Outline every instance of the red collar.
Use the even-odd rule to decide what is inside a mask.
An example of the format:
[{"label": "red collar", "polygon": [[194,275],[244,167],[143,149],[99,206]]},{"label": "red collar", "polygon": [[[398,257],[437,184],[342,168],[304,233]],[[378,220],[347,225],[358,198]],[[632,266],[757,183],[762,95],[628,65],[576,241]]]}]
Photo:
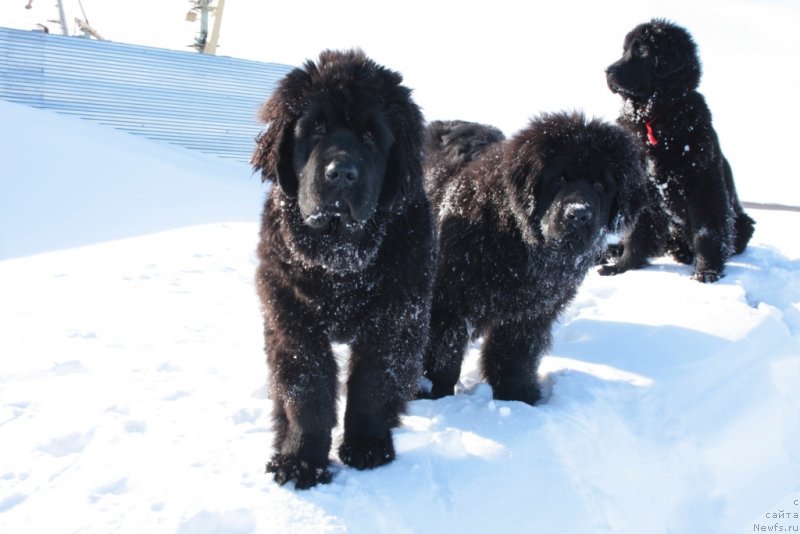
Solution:
[{"label": "red collar", "polygon": [[649,121],[645,121],[645,127],[649,144],[655,147],[659,142],[655,135],[653,128],[653,124],[664,115],[671,111],[674,106],[682,99],[686,99],[686,94],[683,94],[682,97],[672,99],[667,101],[666,104],[659,113],[652,117]]},{"label": "red collar", "polygon": [[648,140],[651,145],[654,146],[658,144],[658,140],[655,136],[652,126],[656,119],[655,117],[649,121],[645,122],[646,131]]}]

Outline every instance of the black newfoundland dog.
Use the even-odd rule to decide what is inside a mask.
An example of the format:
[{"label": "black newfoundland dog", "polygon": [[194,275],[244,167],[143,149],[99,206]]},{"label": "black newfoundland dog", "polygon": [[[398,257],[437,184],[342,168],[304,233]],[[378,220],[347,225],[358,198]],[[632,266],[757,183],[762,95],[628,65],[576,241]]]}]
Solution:
[{"label": "black newfoundland dog", "polygon": [[726,260],[732,255],[743,252],[754,231],[754,222],[743,210],[738,199],[730,167],[721,150],[704,97],[697,92],[701,71],[696,45],[686,30],[669,22],[657,19],[636,27],[625,37],[623,57],[606,69],[608,88],[624,97],[624,104],[619,123],[635,135],[644,150],[649,178],[649,207],[610,255],[618,257],[615,263],[601,268],[601,274],[614,274],[645,266],[648,257],[669,253],[679,262],[694,265],[694,278],[703,282],[713,282],[721,278]]},{"label": "black newfoundland dog", "polygon": [[299,489],[330,481],[329,462],[332,429],[336,425],[337,367],[331,348],[332,340],[350,343],[344,437],[338,450],[341,461],[360,470],[391,462],[395,455],[390,429],[398,424],[400,413],[418,385],[428,328],[435,250],[434,228],[430,205],[423,191],[421,161],[423,137],[422,117],[400,75],[373,62],[360,51],[323,52],[316,63],[310,61],[287,75],[261,110],[260,117],[269,126],[258,138],[252,162],[264,179],[274,182],[264,207],[258,250],[257,287],[264,311],[266,344],[275,434],[274,455],[266,467],[280,485],[292,480]]},{"label": "black newfoundland dog", "polygon": [[434,122],[428,127],[426,185],[436,213],[439,249],[432,305],[430,339],[423,364],[431,391],[420,391],[420,396],[438,398],[452,394],[460,373],[462,358],[470,335],[484,335],[481,366],[483,377],[492,385],[494,398],[535,403],[540,397],[536,374],[540,356],[551,344],[551,325],[575,294],[588,269],[595,264],[606,244],[606,232],[620,228],[634,217],[643,203],[641,157],[634,140],[619,127],[596,120],[588,121],[580,114],[544,114],[508,141],[493,127],[463,122]]}]

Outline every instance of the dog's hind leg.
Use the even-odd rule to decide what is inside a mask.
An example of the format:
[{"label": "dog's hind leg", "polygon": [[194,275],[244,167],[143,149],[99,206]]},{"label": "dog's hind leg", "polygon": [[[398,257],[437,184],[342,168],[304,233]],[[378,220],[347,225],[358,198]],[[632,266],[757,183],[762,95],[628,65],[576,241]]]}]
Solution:
[{"label": "dog's hind leg", "polygon": [[734,254],[741,254],[746,248],[750,240],[754,233],[754,229],[755,221],[743,211],[739,211],[736,215],[734,226],[735,235],[734,238]]},{"label": "dog's hind leg", "polygon": [[741,254],[745,250],[748,243],[754,232],[755,221],[748,215],[744,211],[739,200],[732,174],[732,170],[727,159],[723,155],[723,174],[727,191],[735,213],[733,247],[734,245],[734,254]]}]

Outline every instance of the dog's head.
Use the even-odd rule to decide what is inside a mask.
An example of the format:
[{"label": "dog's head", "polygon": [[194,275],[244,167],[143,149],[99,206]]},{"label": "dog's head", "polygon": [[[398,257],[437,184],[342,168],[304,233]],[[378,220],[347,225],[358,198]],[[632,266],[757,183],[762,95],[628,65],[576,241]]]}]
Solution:
[{"label": "dog's head", "polygon": [[295,69],[284,78],[272,96],[262,107],[259,118],[269,126],[257,139],[257,145],[251,161],[264,180],[277,182],[280,192],[289,199],[295,199],[304,225],[316,230],[357,231],[379,210],[390,211],[405,199],[421,194],[421,173],[422,120],[420,111],[411,99],[410,90],[401,85],[402,76],[375,63],[359,51],[324,51],[317,62],[308,61],[302,69]]},{"label": "dog's head", "polygon": [[696,89],[700,83],[701,67],[696,46],[690,34],[683,28],[665,20],[654,19],[638,26],[628,33],[624,40],[622,57],[606,69],[607,82],[611,91],[635,100],[644,101],[658,91],[664,94],[675,94]]},{"label": "dog's head", "polygon": [[505,139],[504,134],[497,128],[482,124],[458,120],[449,121],[433,121],[427,126],[425,134],[426,155],[435,159],[434,165],[441,165],[449,174],[453,174],[480,156],[488,147]]},{"label": "dog's head", "polygon": [[639,150],[634,140],[618,126],[595,119],[588,121],[581,113],[555,113],[542,115],[514,137],[506,147],[507,185],[512,191],[512,208],[527,240],[543,239],[545,243],[566,247],[574,254],[581,254],[597,246],[608,231],[615,231],[633,220],[644,205],[644,177]]}]

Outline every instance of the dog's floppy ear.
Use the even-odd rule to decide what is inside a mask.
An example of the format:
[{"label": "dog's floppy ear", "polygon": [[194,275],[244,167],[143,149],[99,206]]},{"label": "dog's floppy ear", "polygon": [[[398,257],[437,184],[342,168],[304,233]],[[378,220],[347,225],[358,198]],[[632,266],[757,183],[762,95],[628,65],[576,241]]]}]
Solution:
[{"label": "dog's floppy ear", "polygon": [[672,75],[682,70],[687,67],[687,60],[681,52],[674,47],[668,46],[660,49],[654,60],[654,72],[655,76],[662,79]]},{"label": "dog's floppy ear", "polygon": [[267,124],[267,129],[257,136],[255,149],[251,159],[254,171],[261,171],[262,181],[277,182],[284,194],[293,198],[297,196],[298,188],[298,179],[294,170],[293,160],[294,148],[294,130],[297,119],[295,116],[296,110],[303,109],[302,101],[306,98],[307,89],[311,81],[309,70],[315,68],[312,62],[305,65],[306,70],[294,69],[283,79],[272,95],[263,105],[258,115],[259,120]]},{"label": "dog's floppy ear", "polygon": [[540,154],[534,153],[529,155],[529,157],[522,157],[518,148],[516,151],[511,147],[507,147],[506,152],[506,157],[512,158],[508,165],[505,177],[506,181],[514,190],[519,198],[528,197],[534,198],[540,196],[540,192],[542,185],[544,166],[545,166]]},{"label": "dog's floppy ear", "polygon": [[607,228],[613,232],[617,232],[632,224],[646,205],[647,201],[646,178],[643,166],[643,158],[638,145],[632,136],[617,126],[608,125],[610,146],[606,147],[606,153],[613,157],[614,164],[612,169],[617,185],[617,192],[612,201]]},{"label": "dog's floppy ear", "polygon": [[284,194],[291,198],[296,198],[298,189],[298,180],[293,165],[293,158],[294,138],[292,128],[281,121],[271,121],[267,130],[259,135],[256,140],[256,148],[251,160],[254,170],[261,172],[262,182],[266,181],[277,182]]},{"label": "dog's floppy ear", "polygon": [[640,169],[629,168],[627,171],[623,170],[617,178],[619,185],[618,192],[612,203],[607,228],[613,232],[617,232],[632,224],[646,205],[646,187],[643,174]]},{"label": "dog's floppy ear", "polygon": [[529,219],[534,216],[537,206],[537,199],[541,198],[547,155],[544,145],[543,133],[537,122],[532,122],[530,126],[509,140],[504,148],[504,161],[502,165],[505,169],[504,180],[514,193],[511,197],[511,209],[521,221]]},{"label": "dog's floppy ear", "polygon": [[404,192],[411,179],[409,175],[413,170],[409,168],[409,161],[402,143],[396,141],[391,148],[387,163],[387,167],[383,185],[379,199],[379,205],[381,209],[390,210],[397,200],[404,196]]},{"label": "dog's floppy ear", "polygon": [[422,168],[423,124],[422,115],[417,105],[412,102],[410,90],[399,83],[403,80],[398,73],[385,69],[380,71],[385,78],[384,82],[388,85],[387,92],[389,96],[386,114],[394,140],[389,153],[384,181],[379,200],[379,207],[384,210],[390,210],[401,199],[415,199],[422,194]]},{"label": "dog's floppy ear", "polygon": [[581,121],[581,117],[574,118],[568,113],[561,112],[557,113],[544,113],[530,120],[529,125],[508,141],[505,147],[506,182],[517,192],[513,196],[519,198],[519,209],[523,210],[526,217],[531,218],[538,209],[536,205],[537,199],[541,200],[548,170],[554,163],[554,156],[563,150],[565,143],[569,144],[571,124],[576,120]]},{"label": "dog's floppy ear", "polygon": [[651,38],[655,49],[654,75],[662,79],[681,73],[679,85],[695,89],[699,84],[701,73],[701,68],[696,45],[690,34],[683,28],[665,20],[657,19],[651,22],[652,30]]}]

